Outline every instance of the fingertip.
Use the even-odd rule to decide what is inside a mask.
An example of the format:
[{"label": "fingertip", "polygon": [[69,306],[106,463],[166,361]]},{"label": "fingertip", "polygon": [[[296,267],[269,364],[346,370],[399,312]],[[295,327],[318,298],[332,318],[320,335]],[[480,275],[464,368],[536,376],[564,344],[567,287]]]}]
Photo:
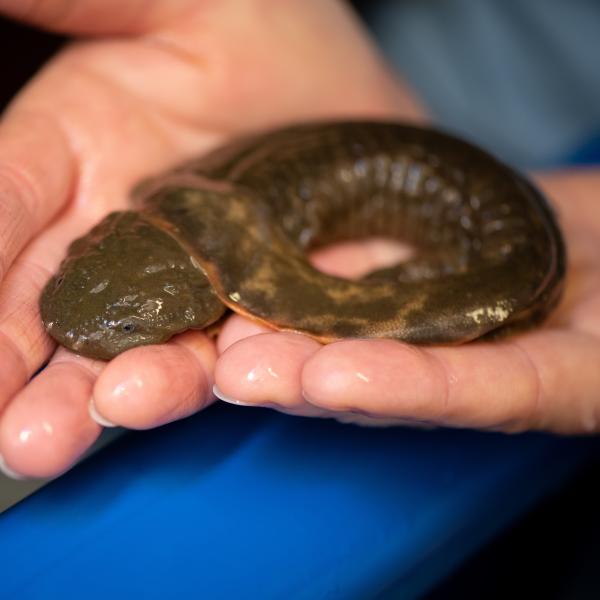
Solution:
[{"label": "fingertip", "polygon": [[25,480],[28,478],[9,467],[6,462],[3,456],[0,453],[0,470],[3,474],[11,479],[16,480]]},{"label": "fingertip", "polygon": [[190,415],[199,410],[212,400],[212,372],[216,358],[214,344],[201,332],[189,331],[166,344],[135,348],[118,356],[111,361],[94,386],[93,399],[89,408],[93,419],[105,426],[118,425],[134,429],[148,429]]},{"label": "fingertip", "polygon": [[226,403],[241,406],[253,406],[253,403],[247,403],[237,399],[228,396],[217,387],[216,383],[213,387],[213,393],[216,398]]},{"label": "fingertip", "polygon": [[240,340],[252,336],[272,332],[272,330],[263,325],[249,319],[233,313],[224,323],[217,340],[217,349],[220,355],[231,346]]},{"label": "fingertip", "polygon": [[93,373],[76,367],[71,363],[53,363],[15,398],[7,408],[0,423],[0,453],[9,471],[27,477],[39,478],[52,477],[67,470],[93,444],[100,434],[101,428],[89,418],[83,398],[90,396]]},{"label": "fingertip", "polygon": [[95,404],[94,398],[92,397],[89,402],[88,407],[89,414],[93,421],[94,421],[101,426],[107,428],[112,428],[117,426],[116,424],[102,416],[97,410]]},{"label": "fingertip", "polygon": [[238,404],[245,404],[259,406],[274,406],[286,408],[296,407],[305,404],[299,379],[304,361],[320,348],[319,343],[303,335],[291,333],[272,332],[255,335],[251,338],[240,340],[228,347],[217,362],[215,370],[215,382],[218,394]]}]

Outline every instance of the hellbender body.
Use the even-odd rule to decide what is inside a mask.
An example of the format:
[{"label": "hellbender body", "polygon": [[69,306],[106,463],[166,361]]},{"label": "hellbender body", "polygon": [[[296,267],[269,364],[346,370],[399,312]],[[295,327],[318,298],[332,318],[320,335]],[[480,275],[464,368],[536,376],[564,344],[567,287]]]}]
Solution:
[{"label": "hellbender body", "polygon": [[[559,299],[565,272],[565,250],[558,226],[544,198],[525,178],[473,145],[438,131],[385,122],[336,122],[299,125],[240,140],[139,186],[134,195],[137,211],[111,214],[87,236],[73,243],[58,273],[48,284],[41,299],[42,317],[50,334],[61,343],[85,355],[106,359],[136,345],[162,342],[181,330],[205,327],[220,317],[227,307],[278,329],[303,332],[325,342],[348,337],[384,337],[415,343],[462,343],[499,330],[528,326],[544,318]],[[413,259],[355,282],[317,272],[307,261],[307,251],[329,243],[371,236],[393,237],[409,243],[417,250]]]}]

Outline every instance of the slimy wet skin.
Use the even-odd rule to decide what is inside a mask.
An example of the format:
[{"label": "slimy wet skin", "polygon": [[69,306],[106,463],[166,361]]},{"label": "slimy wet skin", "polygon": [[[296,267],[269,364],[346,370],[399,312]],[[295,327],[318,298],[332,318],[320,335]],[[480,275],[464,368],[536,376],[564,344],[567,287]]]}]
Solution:
[{"label": "slimy wet skin", "polygon": [[117,212],[109,215],[87,235],[72,244],[58,274],[47,284],[42,296],[42,317],[48,332],[63,345],[78,353],[97,358],[108,359],[134,346],[164,342],[176,333],[191,328],[202,328],[216,320],[223,314],[225,308],[215,295],[210,284],[199,267],[168,234],[144,220],[141,214],[133,212]]},{"label": "slimy wet skin", "polygon": [[[383,122],[338,122],[300,125],[233,142],[196,161],[140,185],[133,196],[138,210],[111,214],[87,235],[72,244],[57,274],[48,283],[41,297],[42,317],[49,334],[61,344],[81,354],[106,360],[134,346],[161,342],[186,329],[203,328],[219,319],[227,308],[275,328],[305,333],[323,342],[352,337],[389,338],[415,343],[462,343],[487,335],[533,325],[543,319],[559,299],[565,272],[565,251],[560,231],[544,198],[527,180],[480,149],[439,131]],[[307,252],[322,245],[370,236],[387,236],[410,243],[417,251],[409,261],[374,273],[356,282],[318,272],[307,260]]]}]

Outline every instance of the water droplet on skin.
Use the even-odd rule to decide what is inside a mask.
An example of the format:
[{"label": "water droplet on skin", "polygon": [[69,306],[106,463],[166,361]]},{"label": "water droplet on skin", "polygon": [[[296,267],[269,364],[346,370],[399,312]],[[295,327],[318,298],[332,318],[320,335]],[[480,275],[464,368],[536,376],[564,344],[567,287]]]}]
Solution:
[{"label": "water droplet on skin", "polygon": [[249,382],[254,383],[264,381],[267,375],[272,378],[279,379],[279,374],[271,367],[263,367],[253,368],[246,373],[245,379]]},{"label": "water droplet on skin", "polygon": [[24,429],[19,432],[19,441],[23,443],[24,443],[28,442],[30,438],[32,433],[31,429]]},{"label": "water droplet on skin", "polygon": [[366,383],[369,383],[371,379],[364,374],[362,372],[356,371],[355,374],[356,377],[360,380]]}]

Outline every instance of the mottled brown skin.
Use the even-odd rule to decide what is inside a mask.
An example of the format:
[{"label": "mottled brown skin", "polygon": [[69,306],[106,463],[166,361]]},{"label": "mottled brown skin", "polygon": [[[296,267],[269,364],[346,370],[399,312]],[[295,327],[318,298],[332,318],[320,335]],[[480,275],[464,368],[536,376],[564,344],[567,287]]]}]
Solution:
[{"label": "mottled brown skin", "polygon": [[[73,243],[57,275],[48,283],[41,298],[42,317],[50,334],[61,344],[87,356],[108,359],[133,346],[161,342],[187,328],[203,328],[221,317],[225,306],[275,328],[305,333],[325,342],[348,337],[384,337],[415,343],[460,343],[497,332],[527,326],[542,320],[559,299],[565,272],[565,249],[560,232],[545,199],[527,180],[483,151],[459,139],[434,130],[382,122],[339,122],[301,125],[234,142],[207,156],[139,186],[134,195],[139,212],[113,213],[85,237]],[[414,259],[354,282],[317,272],[307,261],[307,250],[329,243],[375,235],[398,238],[417,249]]]},{"label": "mottled brown skin", "polygon": [[214,293],[212,287],[199,267],[168,234],[144,220],[142,214],[128,211],[111,213],[87,235],[71,244],[58,274],[51,279],[43,292],[41,308],[43,321],[49,333],[63,345],[86,356],[108,359],[133,346],[167,341],[175,332],[193,328],[202,328],[218,319],[226,309]]}]

